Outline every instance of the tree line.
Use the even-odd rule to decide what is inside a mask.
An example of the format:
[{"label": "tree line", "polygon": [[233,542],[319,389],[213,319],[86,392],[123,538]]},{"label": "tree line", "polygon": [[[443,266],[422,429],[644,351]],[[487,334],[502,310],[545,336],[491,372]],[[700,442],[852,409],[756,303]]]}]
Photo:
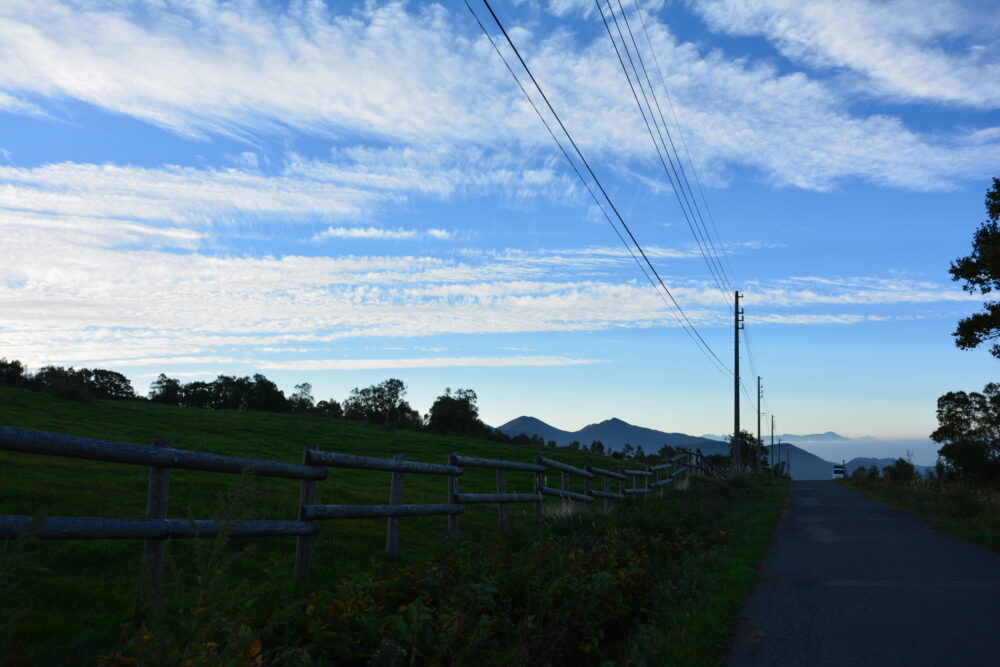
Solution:
[{"label": "tree line", "polygon": [[[929,436],[941,446],[935,475],[942,478],[994,487],[1000,485],[1000,384],[991,382],[981,392],[950,391],[937,399],[937,418],[939,427]],[[949,271],[954,281],[962,281],[963,291],[985,295],[1000,290],[1000,179],[993,178],[992,188],[987,191],[985,202],[987,217],[974,232],[971,253],[952,262]],[[991,300],[984,304],[983,310],[960,320],[953,334],[956,346],[961,349],[972,349],[984,343],[991,342],[990,352],[995,358],[1000,356],[1000,314],[1000,300]]]},{"label": "tree line", "polygon": [[[419,430],[441,435],[463,436],[519,445],[557,447],[556,441],[545,441],[539,436],[522,434],[511,437],[484,424],[479,417],[477,393],[471,389],[446,389],[434,402],[426,414],[422,416],[405,398],[407,389],[404,381],[394,378],[364,388],[354,388],[342,402],[333,399],[315,400],[310,383],[297,384],[288,396],[272,381],[261,374],[238,376],[219,375],[215,380],[184,382],[161,373],[151,384],[147,396],[137,395],[128,377],[112,370],[46,366],[33,373],[20,361],[0,358],[0,386],[28,389],[53,394],[62,398],[90,403],[98,399],[144,401],[173,406],[203,409],[308,414],[367,423],[378,427]],[[646,453],[641,445],[625,444],[623,451],[614,451],[597,440],[586,446],[577,441],[569,443],[568,448],[606,456],[652,464],[663,462],[677,453],[673,448],[664,445],[656,452]]]}]

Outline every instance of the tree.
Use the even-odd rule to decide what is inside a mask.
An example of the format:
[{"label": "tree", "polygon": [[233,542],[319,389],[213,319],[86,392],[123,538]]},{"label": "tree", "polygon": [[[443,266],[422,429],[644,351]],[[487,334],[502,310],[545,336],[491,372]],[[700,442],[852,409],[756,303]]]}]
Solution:
[{"label": "tree", "polygon": [[942,445],[938,453],[948,466],[962,478],[974,481],[995,483],[1000,475],[1000,384],[988,383],[982,392],[950,392],[938,398],[937,415],[939,427],[931,434],[931,438]]},{"label": "tree", "polygon": [[212,407],[213,393],[212,385],[203,381],[192,381],[181,386],[180,395],[180,401],[182,406],[189,407],[206,409]]},{"label": "tree", "polygon": [[332,399],[328,400],[322,400],[317,403],[314,409],[316,413],[332,418],[342,418],[344,413],[341,404],[335,400]]},{"label": "tree", "polygon": [[[757,470],[763,467],[765,463],[763,442],[746,430],[741,430],[740,441],[740,460],[744,467],[748,467],[752,470]],[[732,435],[726,438],[730,445],[730,455],[732,452]]]},{"label": "tree", "polygon": [[7,360],[5,357],[0,359],[0,386],[16,387],[27,385],[26,368],[19,360]]},{"label": "tree", "polygon": [[113,371],[102,369],[95,369],[91,371],[87,369],[83,369],[87,377],[86,382],[92,389],[96,397],[111,400],[131,400],[137,398],[130,381],[123,374]]},{"label": "tree", "polygon": [[470,389],[457,389],[453,394],[451,388],[446,388],[445,393],[437,397],[428,414],[427,428],[430,432],[443,435],[461,435],[471,437],[481,437],[486,434],[487,428],[479,418],[476,393]]},{"label": "tree", "polygon": [[312,388],[310,383],[302,383],[295,386],[295,390],[288,400],[290,407],[293,412],[310,412],[314,407],[314,400],[312,394]]},{"label": "tree", "polygon": [[917,476],[915,468],[911,462],[903,458],[897,458],[895,462],[887,466],[883,469],[883,473],[888,480],[895,484],[908,484],[914,480]]},{"label": "tree", "polygon": [[362,389],[354,388],[344,404],[344,412],[347,419],[363,420],[388,426],[418,427],[422,423],[418,414],[414,417],[415,412],[402,398],[406,392],[405,384],[400,380],[392,378],[377,385],[373,385]]},{"label": "tree", "polygon": [[150,384],[150,389],[147,397],[153,402],[169,405],[180,405],[181,401],[181,384],[179,380],[170,378],[161,372],[158,377]]},{"label": "tree", "polygon": [[[972,253],[951,263],[949,271],[955,281],[963,280],[962,290],[972,293],[988,294],[995,290],[1000,290],[1000,179],[993,177],[993,187],[987,191],[985,203],[988,219],[981,223],[973,236]],[[960,320],[954,333],[956,347],[963,349],[975,348],[984,342],[997,339],[1000,335],[1000,301],[987,301],[982,311]],[[990,350],[992,355],[1000,359],[1000,343],[995,343]]]},{"label": "tree", "polygon": [[599,440],[594,440],[589,447],[589,451],[596,454],[603,455],[605,454],[605,448],[603,442]]}]

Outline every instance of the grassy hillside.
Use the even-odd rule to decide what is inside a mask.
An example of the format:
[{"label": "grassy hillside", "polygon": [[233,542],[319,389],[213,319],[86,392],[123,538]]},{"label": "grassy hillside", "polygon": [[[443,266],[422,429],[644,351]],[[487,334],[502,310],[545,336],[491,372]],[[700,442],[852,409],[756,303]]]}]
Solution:
[{"label": "grassy hillside", "polygon": [[[309,416],[209,411],[134,402],[79,403],[36,392],[0,388],[0,424],[146,445],[159,437],[173,438],[175,448],[299,463],[304,446],[317,442],[324,450],[381,457],[403,452],[411,460],[446,463],[448,453],[531,461],[536,453],[554,454],[554,450],[511,446],[470,439],[444,437],[408,431],[385,431],[344,421]],[[30,547],[30,557],[22,555],[24,577],[17,598],[31,607],[26,624],[28,645],[36,648],[43,637],[64,661],[99,651],[115,638],[117,624],[132,611],[141,557],[141,540],[118,541],[46,541]],[[0,514],[140,518],[144,517],[147,467],[0,452]],[[297,480],[255,479],[252,506],[239,509],[248,516],[222,516],[223,495],[235,486],[236,476],[174,469],[171,481],[170,518],[295,518],[299,488]],[[383,557],[386,520],[342,520],[325,522],[315,548],[313,577],[318,579],[343,577]],[[318,504],[388,502],[389,473],[331,469],[329,478],[318,485]],[[294,538],[239,540],[239,546],[252,543],[257,563],[242,564],[248,576],[288,577],[294,561]],[[423,517],[402,520],[402,561],[426,559],[445,536],[447,517]],[[438,476],[406,475],[404,491],[406,502],[446,502],[446,479]],[[463,539],[475,540],[496,534],[496,506],[470,506],[461,518]],[[487,492],[496,489],[493,471],[470,471],[462,478],[462,491]],[[560,449],[558,459],[576,465],[611,465],[611,459]],[[530,530],[532,506],[510,507],[513,531]],[[508,472],[508,491],[530,493],[534,481],[529,473]],[[193,541],[178,541],[171,545],[172,554],[182,565],[192,562]],[[558,474],[548,481],[558,487]]]},{"label": "grassy hillside", "polygon": [[[1,654],[12,664],[90,664],[104,654],[106,664],[231,664],[261,664],[254,656],[262,645],[272,664],[363,664],[386,651],[423,665],[461,655],[478,664],[596,664],[648,659],[647,650],[674,664],[721,664],[730,633],[788,487],[785,483],[743,481],[743,485],[705,483],[658,498],[633,498],[614,516],[588,511],[565,515],[558,500],[546,501],[547,522],[534,525],[532,505],[511,506],[512,537],[498,539],[496,506],[468,506],[463,516],[460,548],[443,548],[447,517],[402,519],[402,558],[391,563],[384,558],[385,520],[326,521],[317,540],[311,579],[304,584],[292,580],[295,539],[174,540],[168,549],[167,600],[161,619],[134,615],[141,570],[142,541],[69,541],[13,540],[0,543]],[[38,393],[0,388],[0,424],[143,444],[169,436],[178,448],[298,463],[305,446],[316,442],[325,450],[384,457],[404,452],[410,460],[445,463],[449,452],[530,462],[538,452],[580,467],[589,463],[613,468],[618,461],[581,452],[515,446],[404,431],[386,431],[322,417],[206,411],[127,402],[76,403]],[[145,509],[146,467],[0,452],[0,514],[142,518]],[[171,479],[170,518],[295,518],[299,481],[173,470]],[[318,485],[318,503],[385,503],[389,493],[389,473],[330,469],[330,477]],[[445,477],[406,475],[405,502],[444,502]],[[461,478],[463,492],[489,492],[495,489],[494,472],[470,470]],[[530,473],[507,472],[508,492],[530,492],[534,481]],[[552,473],[546,483],[558,487],[560,475]]]}]

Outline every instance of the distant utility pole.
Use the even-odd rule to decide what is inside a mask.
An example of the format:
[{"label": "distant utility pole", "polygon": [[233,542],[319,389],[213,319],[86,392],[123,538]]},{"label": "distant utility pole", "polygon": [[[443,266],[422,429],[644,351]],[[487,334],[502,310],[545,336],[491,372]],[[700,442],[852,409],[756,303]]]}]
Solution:
[{"label": "distant utility pole", "polygon": [[734,321],[734,425],[733,448],[732,454],[734,469],[740,471],[742,464],[740,447],[741,443],[740,426],[740,372],[739,333],[742,328],[743,318],[743,311],[740,306],[741,293],[737,290],[735,294]]},{"label": "distant utility pole", "polygon": [[760,449],[762,446],[760,421],[761,419],[761,404],[762,392],[761,377],[757,375],[757,442],[754,448],[755,452],[755,457],[754,466],[755,470],[759,470],[761,454]]},{"label": "distant utility pole", "polygon": [[771,435],[770,442],[771,446],[769,454],[770,454],[770,462],[771,466],[772,476],[774,472],[775,459],[774,444],[774,416],[772,413],[771,426]]}]

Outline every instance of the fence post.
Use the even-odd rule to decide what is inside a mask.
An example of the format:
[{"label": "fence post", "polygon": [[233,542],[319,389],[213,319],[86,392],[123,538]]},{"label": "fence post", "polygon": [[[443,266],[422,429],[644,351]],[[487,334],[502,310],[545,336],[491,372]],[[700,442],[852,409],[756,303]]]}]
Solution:
[{"label": "fence post", "polygon": [[[448,478],[448,504],[459,504],[459,476],[451,474]],[[459,515],[455,514],[449,514],[448,519],[449,539],[456,542],[459,538],[459,532],[460,528]],[[448,458],[448,465],[457,466],[457,452],[451,452]]]},{"label": "fence post", "polygon": [[[584,477],[583,484],[583,491],[585,495],[590,496],[591,492],[591,478]],[[591,466],[587,465],[586,468],[589,472]]]},{"label": "fence post", "polygon": [[[399,541],[401,517],[389,517],[387,521],[386,555],[391,558],[396,558],[399,554]],[[400,472],[392,472],[390,495],[389,505],[399,505],[403,504],[403,495],[404,473]],[[393,461],[401,461],[405,459],[405,454],[394,454]]]},{"label": "fence post", "polygon": [[[561,489],[565,491],[569,491],[570,482],[570,478],[569,473],[565,471],[561,471]],[[562,503],[563,507],[567,507],[570,503],[568,498],[562,497]]]},{"label": "fence post", "polygon": [[[498,503],[498,516],[500,533],[505,536],[509,534],[509,524],[508,509],[506,503]],[[506,493],[506,477],[505,470],[496,469],[497,493],[499,494]]]},{"label": "fence post", "polygon": [[[296,539],[294,574],[297,579],[303,580],[308,577],[311,566],[312,556],[315,544],[315,535],[299,535]],[[317,495],[316,480],[309,480],[301,479],[298,519],[304,521],[304,506],[315,504]],[[309,452],[318,450],[318,444],[310,444],[305,447],[303,453],[303,463],[308,464]]]},{"label": "fence post", "polygon": [[[162,585],[166,539],[145,539],[144,544],[144,563],[151,590],[151,598],[142,604],[146,609],[159,604],[162,594]],[[146,519],[166,519],[168,513],[170,468],[156,466],[150,466],[148,482]],[[172,448],[172,440],[163,438],[153,441],[152,446],[162,448]]]},{"label": "fence post", "polygon": [[[535,519],[536,523],[542,522],[542,502],[543,472],[534,472],[535,484],[535,492],[538,496],[538,500],[535,504]],[[535,465],[542,465],[542,455],[535,455]]]}]

